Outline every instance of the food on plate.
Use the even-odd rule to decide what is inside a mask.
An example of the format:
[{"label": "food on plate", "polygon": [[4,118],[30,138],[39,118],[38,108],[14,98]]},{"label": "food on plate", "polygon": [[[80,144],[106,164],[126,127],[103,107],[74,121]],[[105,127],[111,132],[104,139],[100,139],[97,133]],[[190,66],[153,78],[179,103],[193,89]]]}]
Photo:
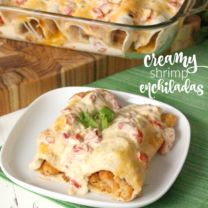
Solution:
[{"label": "food on plate", "polygon": [[[68,17],[73,17],[84,18],[88,20],[87,22],[74,19],[57,17],[55,18],[47,16],[34,14],[29,16],[27,12],[22,12],[11,13],[7,11],[2,11],[0,16],[4,23],[0,26],[0,30],[3,35],[13,38],[16,38],[39,43],[66,47],[74,49],[83,50],[113,55],[124,56],[126,52],[145,53],[150,53],[158,50],[174,37],[178,27],[177,23],[165,28],[150,29],[131,28],[131,26],[144,25],[154,25],[167,21],[178,13],[185,0],[149,0],[85,0],[87,1],[79,0],[57,0],[5,0],[4,4],[17,7],[48,12],[55,14],[62,14]],[[103,24],[103,22],[118,23],[128,26],[124,27],[112,24]],[[99,20],[97,21],[89,21],[91,20]]]},{"label": "food on plate", "polygon": [[48,179],[62,181],[69,184],[69,188],[68,193],[72,195],[82,195],[91,192],[106,193],[115,199],[125,201],[130,201],[141,194],[145,179],[146,174],[152,158],[158,152],[162,154],[168,153],[173,146],[175,139],[175,132],[174,127],[177,121],[176,116],[163,111],[162,109],[156,106],[147,104],[141,105],[132,104],[121,106],[120,102],[116,96],[111,92],[103,89],[96,89],[91,91],[83,92],[74,95],[68,102],[66,106],[50,127],[42,131],[37,140],[38,148],[34,159],[30,166],[35,170]]}]

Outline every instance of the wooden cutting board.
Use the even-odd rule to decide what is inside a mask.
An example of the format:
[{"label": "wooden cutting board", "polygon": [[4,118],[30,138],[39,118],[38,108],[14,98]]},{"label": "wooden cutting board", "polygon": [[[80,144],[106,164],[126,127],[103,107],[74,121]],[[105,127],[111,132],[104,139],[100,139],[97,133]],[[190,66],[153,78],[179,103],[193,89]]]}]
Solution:
[{"label": "wooden cutting board", "polygon": [[78,86],[87,84],[115,73],[121,71],[139,64],[142,61],[136,60],[131,60],[114,57],[104,56],[83,52],[73,51],[68,49],[64,49],[31,44],[27,43],[3,39],[0,39],[0,115],[2,115],[19,109],[26,106],[43,93],[55,88],[67,86]]}]

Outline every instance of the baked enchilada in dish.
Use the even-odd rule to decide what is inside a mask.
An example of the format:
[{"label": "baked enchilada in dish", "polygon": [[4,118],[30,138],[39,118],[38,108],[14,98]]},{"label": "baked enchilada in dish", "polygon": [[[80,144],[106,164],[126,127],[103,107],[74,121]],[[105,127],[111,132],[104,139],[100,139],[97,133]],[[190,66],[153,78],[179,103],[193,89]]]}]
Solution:
[{"label": "baked enchilada in dish", "polygon": [[143,25],[144,24],[154,24],[162,22],[169,19],[175,15],[183,4],[184,0],[127,0],[9,0],[8,3],[10,5],[37,10],[65,14],[70,16],[81,17],[91,19],[100,20],[118,23],[127,24]]},{"label": "baked enchilada in dish", "polygon": [[72,195],[83,195],[90,191],[108,194],[115,199],[125,201],[130,201],[141,194],[145,179],[146,174],[152,158],[158,152],[162,154],[168,153],[174,144],[175,136],[175,132],[174,128],[177,119],[176,116],[165,112],[159,107],[151,105],[137,105],[133,104],[121,106],[117,98],[109,91],[101,89],[97,89],[91,91],[75,94],[68,102],[65,109],[62,110],[57,118],[50,127],[42,131],[37,140],[37,152],[30,166],[34,170],[38,172],[43,176],[51,180],[56,180],[66,182],[69,186],[68,193]]},{"label": "baked enchilada in dish", "polygon": [[[156,28],[143,29],[131,28],[131,26],[141,26],[154,25],[165,22],[177,14],[184,2],[184,0],[121,0],[57,0],[6,0],[1,1],[6,5],[13,6],[16,8],[31,9],[26,11],[14,10],[11,12],[2,10],[0,14],[1,20],[0,31],[4,36],[38,43],[64,47],[80,50],[95,52],[118,56],[125,56],[126,53],[134,52],[140,54],[152,53],[161,49],[169,42],[174,39],[175,34],[179,27],[178,21],[173,24],[163,28]],[[51,12],[39,14],[31,12],[38,11]],[[85,21],[73,18],[66,18],[68,17],[85,18]],[[65,18],[58,16],[54,14],[64,14]],[[124,24],[124,27],[114,24],[116,23]],[[102,24],[104,23],[113,23],[111,24]]]}]

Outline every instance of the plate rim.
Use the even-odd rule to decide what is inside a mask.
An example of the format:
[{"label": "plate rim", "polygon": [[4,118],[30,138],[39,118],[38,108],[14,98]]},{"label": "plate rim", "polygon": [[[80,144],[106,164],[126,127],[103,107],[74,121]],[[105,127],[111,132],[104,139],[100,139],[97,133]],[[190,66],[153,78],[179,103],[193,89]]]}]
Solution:
[{"label": "plate rim", "polygon": [[[4,174],[12,181],[16,184],[28,190],[47,197],[51,198],[55,198],[55,200],[59,200],[67,202],[86,206],[97,207],[101,207],[105,208],[114,206],[117,208],[134,208],[148,205],[156,201],[162,197],[172,186],[178,177],[182,169],[187,158],[190,146],[191,138],[191,129],[190,124],[187,118],[181,111],[174,107],[161,101],[155,100],[149,98],[144,96],[126,92],[118,90],[113,90],[104,88],[90,87],[68,86],[70,87],[64,87],[51,90],[41,95],[34,100],[26,109],[17,121],[10,132],[7,138],[0,151],[0,166]],[[111,91],[111,92],[120,94],[138,99],[141,98],[146,101],[150,101],[166,107],[175,111],[182,117],[187,127],[186,129],[187,133],[186,144],[186,148],[184,152],[183,157],[180,161],[180,166],[175,173],[175,177],[173,177],[170,183],[163,188],[157,196],[143,202],[139,203],[138,201],[122,202],[118,201],[112,202],[105,202],[93,199],[81,198],[81,197],[66,195],[61,193],[48,190],[28,183],[20,180],[11,174],[4,165],[5,162],[3,157],[6,153],[7,148],[9,142],[12,138],[12,134],[19,122],[24,119],[24,118],[30,111],[33,107],[37,103],[42,99],[53,93],[64,90],[69,90],[73,88],[79,91],[84,91],[98,89],[105,89]],[[69,95],[70,98],[70,92]]]}]

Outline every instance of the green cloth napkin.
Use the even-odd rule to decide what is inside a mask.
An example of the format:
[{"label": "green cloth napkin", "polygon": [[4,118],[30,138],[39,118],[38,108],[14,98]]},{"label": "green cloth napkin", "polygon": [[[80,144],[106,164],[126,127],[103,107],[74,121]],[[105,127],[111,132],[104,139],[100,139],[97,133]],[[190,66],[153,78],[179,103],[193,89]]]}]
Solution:
[{"label": "green cloth napkin", "polygon": [[[199,68],[197,73],[191,76],[191,82],[198,84],[203,84],[205,93],[202,97],[198,96],[194,93],[187,94],[183,93],[166,94],[158,93],[154,96],[158,100],[167,103],[177,108],[186,115],[191,125],[192,134],[189,154],[184,166],[179,176],[174,184],[168,192],[158,201],[148,206],[150,208],[178,208],[182,207],[195,208],[203,208],[208,207],[208,69],[204,68]],[[88,85],[89,86],[118,90],[132,93],[139,94],[139,84],[151,82],[152,84],[158,80],[150,77],[150,69],[146,68],[142,65],[119,73]],[[196,53],[198,64],[202,66],[208,66],[208,40],[199,45],[185,51],[185,55],[192,55]],[[66,208],[72,208],[85,207],[83,206],[75,205],[56,200],[50,199]],[[180,64],[176,64],[172,67],[172,70],[177,69],[183,69]],[[175,82],[182,83],[183,81],[178,78],[174,78]],[[147,93],[143,95],[147,97]],[[3,176],[3,175],[0,171],[0,175]]]}]

